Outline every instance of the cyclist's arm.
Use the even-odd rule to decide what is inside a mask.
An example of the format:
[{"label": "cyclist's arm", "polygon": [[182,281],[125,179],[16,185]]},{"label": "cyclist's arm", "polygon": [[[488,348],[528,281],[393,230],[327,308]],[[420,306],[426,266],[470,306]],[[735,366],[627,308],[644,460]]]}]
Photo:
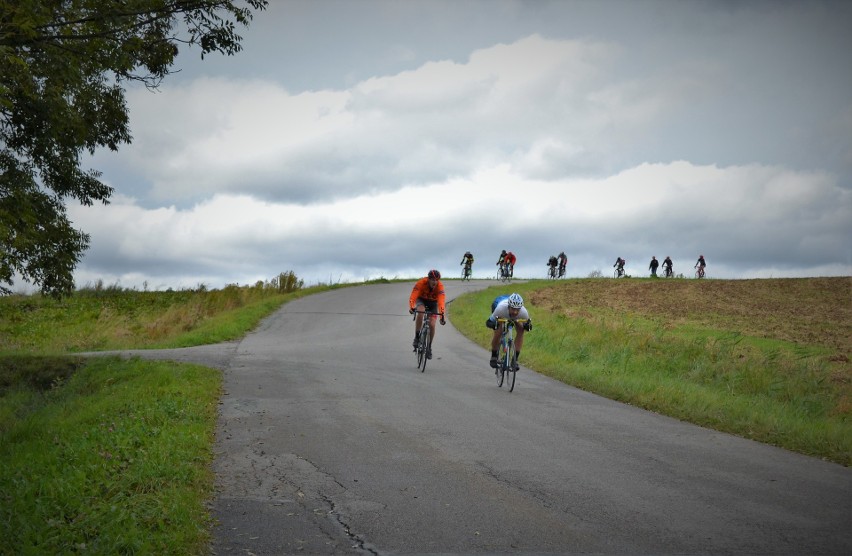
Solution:
[{"label": "cyclist's arm", "polygon": [[412,290],[409,300],[409,308],[416,308],[417,300],[420,296],[422,283],[422,279],[415,284]]}]

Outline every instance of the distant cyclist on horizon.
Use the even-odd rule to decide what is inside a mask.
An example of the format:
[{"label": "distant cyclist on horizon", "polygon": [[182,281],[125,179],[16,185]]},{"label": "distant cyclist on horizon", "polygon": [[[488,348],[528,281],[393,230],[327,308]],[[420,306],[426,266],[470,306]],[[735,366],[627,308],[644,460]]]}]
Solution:
[{"label": "distant cyclist on horizon", "polygon": [[663,261],[664,273],[667,278],[673,276],[673,262],[668,255]]},{"label": "distant cyclist on horizon", "polygon": [[522,326],[516,326],[517,335],[515,339],[515,358],[512,363],[514,371],[519,369],[518,361],[523,345],[524,332],[532,330],[532,325],[528,311],[524,306],[523,298],[517,292],[512,294],[499,296],[493,301],[491,307],[492,313],[486,322],[486,326],[494,331],[492,336],[490,366],[496,369],[500,337],[505,323],[498,322],[498,318],[511,319],[526,319]]},{"label": "distant cyclist on horizon", "polygon": [[513,270],[515,265],[517,261],[517,258],[513,252],[509,251],[506,254],[505,260],[508,267],[510,277],[513,277]]},{"label": "distant cyclist on horizon", "polygon": [[[418,343],[418,338],[423,322],[423,311],[427,311],[440,314],[440,325],[445,325],[445,315],[446,315],[444,286],[440,280],[441,276],[440,271],[432,269],[428,272],[427,276],[417,281],[412,290],[409,301],[409,314],[417,312],[413,345],[416,350]],[[431,360],[431,345],[434,340],[436,329],[434,322],[438,315],[431,315],[432,325],[430,329],[430,345],[426,353],[426,358]]]},{"label": "distant cyclist on horizon", "polygon": [[550,255],[547,265],[549,269],[548,272],[548,277],[553,278],[557,276],[556,272],[556,268],[558,264],[558,260],[556,256]]},{"label": "distant cyclist on horizon", "polygon": [[506,265],[506,260],[507,252],[504,248],[504,250],[502,250],[500,255],[496,264],[499,268],[500,276],[504,275],[503,274],[503,270]]},{"label": "distant cyclist on horizon", "polygon": [[620,277],[624,274],[624,264],[625,266],[626,262],[624,259],[619,256],[613,266],[617,271],[617,276]]},{"label": "distant cyclist on horizon", "polygon": [[694,268],[698,269],[698,276],[702,278],[705,274],[706,261],[705,260],[703,254],[699,256]]},{"label": "distant cyclist on horizon", "polygon": [[470,251],[466,251],[460,264],[460,265],[464,265],[465,275],[468,276],[472,273],[472,266],[474,261],[474,257]]},{"label": "distant cyclist on horizon", "polygon": [[565,272],[567,264],[567,255],[562,250],[558,256],[558,277],[561,278],[565,275]]}]

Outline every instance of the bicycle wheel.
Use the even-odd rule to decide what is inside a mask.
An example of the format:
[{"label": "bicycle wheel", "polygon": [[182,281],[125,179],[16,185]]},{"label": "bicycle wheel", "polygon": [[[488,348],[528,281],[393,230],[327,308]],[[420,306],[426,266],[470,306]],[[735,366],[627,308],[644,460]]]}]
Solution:
[{"label": "bicycle wheel", "polygon": [[514,388],[516,376],[517,373],[514,369],[513,363],[515,350],[511,339],[510,338],[507,353],[507,376],[506,378],[510,393]]},{"label": "bicycle wheel", "polygon": [[417,367],[421,369],[421,372],[425,371],[427,358],[426,357],[426,351],[428,347],[428,341],[429,325],[424,322],[420,332],[418,346],[416,351],[417,353]]},{"label": "bicycle wheel", "polygon": [[425,372],[426,364],[428,360],[426,353],[431,350],[431,340],[427,335],[424,341],[424,355],[422,359],[421,372]]}]

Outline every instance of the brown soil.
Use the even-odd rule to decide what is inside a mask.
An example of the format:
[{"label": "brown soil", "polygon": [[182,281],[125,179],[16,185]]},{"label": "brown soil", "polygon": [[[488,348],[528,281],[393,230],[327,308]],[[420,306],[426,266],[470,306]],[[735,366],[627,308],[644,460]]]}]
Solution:
[{"label": "brown soil", "polygon": [[847,363],[852,355],[852,277],[826,278],[737,280],[711,280],[661,279],[656,280],[608,279],[595,279],[568,281],[527,294],[533,304],[572,317],[587,317],[600,310],[625,312],[661,320],[666,325],[690,324],[714,329],[736,331],[746,335],[783,340],[809,346],[820,346],[836,351],[831,360]]}]

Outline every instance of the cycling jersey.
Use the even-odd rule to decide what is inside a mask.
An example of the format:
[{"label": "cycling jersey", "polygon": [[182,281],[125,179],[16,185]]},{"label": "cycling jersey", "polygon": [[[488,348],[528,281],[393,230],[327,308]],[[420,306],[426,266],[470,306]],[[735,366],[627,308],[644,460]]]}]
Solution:
[{"label": "cycling jersey", "polygon": [[[497,306],[492,305],[493,309],[490,319],[495,320],[499,318],[509,318],[509,314],[508,295],[503,298],[498,297],[495,301]],[[514,318],[521,319],[529,319],[529,314],[525,306],[520,308],[518,315]]]},{"label": "cycling jersey", "polygon": [[430,288],[428,276],[419,280],[415,285],[410,296],[409,307],[415,307],[418,299],[430,301],[436,301],[438,305],[438,312],[445,315],[445,293],[443,283],[438,279],[435,288]]}]

